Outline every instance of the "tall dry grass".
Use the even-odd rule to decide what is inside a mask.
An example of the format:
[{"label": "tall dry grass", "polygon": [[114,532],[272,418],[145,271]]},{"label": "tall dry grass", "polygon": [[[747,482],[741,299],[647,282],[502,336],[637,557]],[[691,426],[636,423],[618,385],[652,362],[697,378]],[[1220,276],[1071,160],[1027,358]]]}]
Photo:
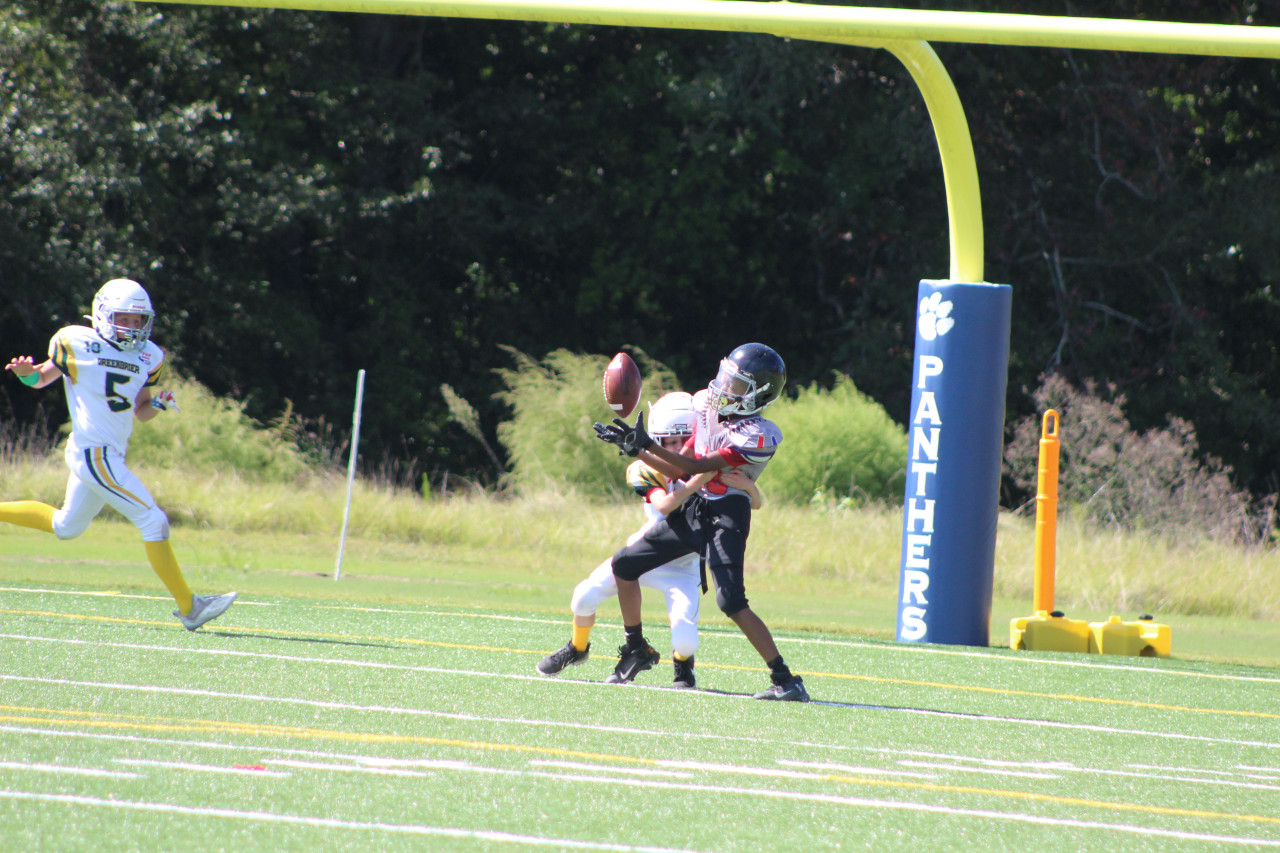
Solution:
[{"label": "tall dry grass", "polygon": [[[1233,545],[1207,538],[1180,545],[1150,533],[1098,527],[1087,521],[1061,519],[1056,538],[1056,605],[1062,609],[1223,616],[1272,621],[1280,610],[1280,551],[1258,546]],[[415,491],[361,480],[354,487],[349,536],[433,548],[456,547],[528,554],[530,560],[588,567],[619,545],[641,520],[634,498],[590,499],[571,491],[542,490],[511,497],[474,489],[426,499]],[[878,503],[860,507],[798,506],[770,502],[755,517],[747,556],[754,584],[801,587],[822,595],[895,598],[898,583],[901,510]],[[345,483],[341,473],[312,473],[284,483],[257,482],[236,474],[154,466],[139,460],[134,466],[172,518],[177,538],[187,526],[223,531],[229,540],[269,531],[284,531],[336,541],[343,513]],[[1003,512],[998,525],[994,593],[999,598],[1031,602],[1034,558],[1034,521]],[[67,472],[56,452],[39,457],[11,458],[0,469],[0,496],[6,499],[31,498],[60,503]]]},{"label": "tall dry grass", "polygon": [[[325,460],[337,457],[299,451],[286,422],[265,431],[248,422],[239,408],[191,384],[180,387],[181,413],[138,425],[129,462],[170,515],[176,531],[192,527],[224,532],[229,541],[261,532],[285,532],[337,541],[346,493],[345,470]],[[1057,604],[1061,608],[1273,619],[1280,606],[1280,554],[1266,539],[1208,535],[1172,536],[1158,529],[1115,523],[1111,512],[1098,519],[1087,512],[1064,512],[1056,532]],[[560,480],[529,481],[516,490],[489,491],[465,484],[452,490],[415,491],[385,478],[355,482],[349,529],[350,536],[429,549],[455,546],[476,552],[527,553],[531,560],[575,566],[592,566],[637,527],[641,517],[633,495],[603,496]],[[810,589],[816,595],[896,596],[902,511],[883,502],[836,499],[820,489],[808,503],[772,499],[754,518],[747,567],[761,583]],[[67,475],[55,438],[10,428],[0,428],[0,500],[36,498],[57,506],[62,500]],[[998,529],[994,589],[996,597],[1030,602],[1033,582],[1034,519],[1002,512]],[[560,386],[558,373],[536,376],[534,393],[576,394]],[[620,481],[624,461],[604,447],[599,464]],[[535,427],[525,423],[529,433],[518,438],[533,452],[538,441]],[[564,431],[577,426],[577,414],[565,414]],[[772,469],[761,480],[767,497]]]}]

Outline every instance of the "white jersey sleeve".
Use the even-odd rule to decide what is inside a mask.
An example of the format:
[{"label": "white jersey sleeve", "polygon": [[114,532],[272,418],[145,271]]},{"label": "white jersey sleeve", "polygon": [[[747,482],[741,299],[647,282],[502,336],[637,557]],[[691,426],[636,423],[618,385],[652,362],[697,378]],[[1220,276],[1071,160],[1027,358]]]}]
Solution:
[{"label": "white jersey sleeve", "polygon": [[50,341],[49,357],[63,374],[63,384],[72,426],[69,448],[73,452],[92,447],[108,447],[124,458],[134,423],[134,403],[142,389],[155,386],[163,375],[165,355],[159,347],[149,341],[139,352],[124,352],[89,327],[71,326],[59,330]]}]

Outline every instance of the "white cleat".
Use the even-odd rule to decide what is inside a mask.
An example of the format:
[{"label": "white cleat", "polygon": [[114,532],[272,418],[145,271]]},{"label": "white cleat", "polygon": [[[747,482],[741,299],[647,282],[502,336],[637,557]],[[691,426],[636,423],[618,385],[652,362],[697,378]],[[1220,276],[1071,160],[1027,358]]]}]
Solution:
[{"label": "white cleat", "polygon": [[173,611],[173,615],[178,617],[187,631],[194,631],[206,623],[218,617],[230,607],[237,597],[236,591],[223,594],[204,596],[193,596],[191,609],[189,613],[184,615],[177,610]]}]

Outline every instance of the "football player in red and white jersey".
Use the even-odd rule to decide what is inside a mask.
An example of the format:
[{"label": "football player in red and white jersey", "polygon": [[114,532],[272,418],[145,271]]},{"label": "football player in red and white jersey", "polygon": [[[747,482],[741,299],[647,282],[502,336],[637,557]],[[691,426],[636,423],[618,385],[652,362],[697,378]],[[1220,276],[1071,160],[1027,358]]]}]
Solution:
[{"label": "football player in red and white jersey", "polygon": [[0,502],[0,521],[55,534],[59,539],[71,539],[82,533],[108,503],[138,527],[151,566],[173,596],[179,608],[173,614],[191,631],[223,613],[236,598],[236,593],[193,597],[170,545],[168,519],[139,479],[127,468],[126,455],[135,420],[147,421],[164,411],[179,411],[172,392],[155,390],[165,372],[165,354],[150,338],[155,315],[149,295],[136,281],[115,278],[105,283],[94,297],[90,327],[76,325],[60,329],[50,341],[47,360],[38,364],[29,356],[14,357],[5,368],[29,387],[43,388],[62,378],[72,428],[65,455],[70,474],[63,505],[58,509],[38,501]]},{"label": "football player in red and white jersey", "polygon": [[[641,584],[664,595],[671,625],[674,686],[685,689],[695,687],[694,657],[698,644],[698,621],[702,578],[697,554],[689,553],[647,572],[640,580]],[[589,639],[599,605],[618,593],[611,559],[606,559],[585,579],[576,586],[572,597],[573,627],[571,639],[565,646],[542,659],[536,666],[542,675],[556,675],[569,666],[581,664],[589,658]],[[636,541],[648,528],[679,507],[718,474],[708,472],[685,481],[671,477],[638,458],[627,467],[627,482],[644,500],[645,525],[628,538],[628,543]],[[677,453],[694,434],[696,418],[692,396],[684,392],[673,392],[663,396],[650,409],[649,434],[663,447]],[[755,507],[760,505],[759,491],[748,478],[734,480],[750,497]]]},{"label": "football player in red and white jersey", "polygon": [[[713,477],[682,507],[648,529],[640,539],[617,551],[611,560],[627,639],[614,678],[625,683],[658,661],[658,654],[643,636],[641,621],[641,594],[638,579],[658,565],[687,553],[699,554],[716,581],[718,606],[741,629],[770,669],[772,685],[754,698],[785,701],[810,701],[804,683],[785,663],[767,626],[749,607],[744,584],[745,548],[751,521],[750,499],[719,477]],[[786,382],[786,366],[778,354],[764,344],[750,343],[738,347],[720,363],[718,374],[709,385],[692,442],[693,458],[673,452],[656,444],[645,432],[642,415],[633,427],[616,418],[613,426],[595,425],[597,437],[654,466],[671,466],[687,476],[738,469],[754,482],[775,453],[783,438],[779,427],[759,414],[780,397]]]}]

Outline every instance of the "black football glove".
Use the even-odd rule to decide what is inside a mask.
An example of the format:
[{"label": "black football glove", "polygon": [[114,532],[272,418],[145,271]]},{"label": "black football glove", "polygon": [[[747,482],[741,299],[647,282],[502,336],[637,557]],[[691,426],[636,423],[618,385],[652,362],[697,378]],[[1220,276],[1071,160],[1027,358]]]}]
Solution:
[{"label": "black football glove", "polygon": [[643,413],[639,413],[635,426],[628,425],[623,419],[615,418],[612,424],[608,425],[597,423],[593,424],[593,428],[598,438],[619,448],[620,455],[635,457],[643,450],[652,446],[653,440],[644,429],[643,418]]},{"label": "black football glove", "polygon": [[633,457],[637,456],[640,452],[649,448],[655,443],[647,433],[644,427],[643,412],[639,412],[634,427],[628,428],[625,422],[620,419],[615,419],[615,423],[626,430],[622,442],[618,445],[624,454]]},{"label": "black football glove", "polygon": [[606,425],[598,422],[593,424],[593,428],[598,438],[607,443],[612,444],[618,447],[620,455],[624,453],[621,446],[628,430],[625,424],[621,427],[614,425]]}]

